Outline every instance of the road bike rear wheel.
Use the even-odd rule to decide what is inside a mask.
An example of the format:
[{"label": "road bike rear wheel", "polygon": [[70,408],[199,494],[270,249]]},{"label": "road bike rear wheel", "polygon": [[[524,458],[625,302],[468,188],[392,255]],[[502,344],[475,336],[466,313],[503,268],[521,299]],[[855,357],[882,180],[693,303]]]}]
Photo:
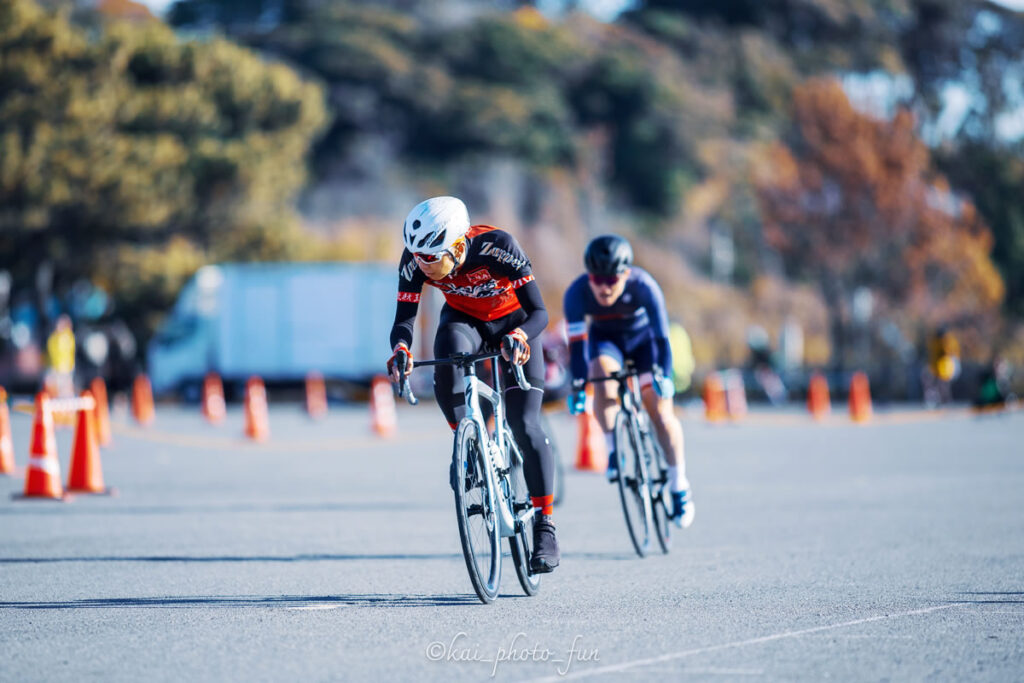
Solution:
[{"label": "road bike rear wheel", "polygon": [[668,484],[667,460],[661,447],[654,435],[644,429],[642,436],[648,458],[652,514],[656,533],[662,552],[666,554],[670,552],[672,542],[671,535],[671,501]]},{"label": "road bike rear wheel", "polygon": [[472,585],[480,600],[485,603],[491,603],[498,595],[501,570],[501,551],[496,492],[490,486],[485,471],[490,465],[484,452],[476,423],[467,418],[460,422],[456,434],[452,465],[452,476],[459,533],[467,568]]},{"label": "road bike rear wheel", "polygon": [[645,557],[651,545],[652,510],[646,469],[640,443],[626,411],[620,410],[615,422],[614,437],[616,455],[618,459],[618,471],[617,482],[628,531],[635,550],[640,557]]},{"label": "road bike rear wheel", "polygon": [[[526,595],[533,596],[540,591],[540,575],[531,571],[530,564],[532,548],[534,516],[531,512],[522,523],[517,523],[517,533],[509,538],[510,552],[519,582]],[[509,461],[511,465],[509,476],[511,483],[513,513],[518,518],[524,511],[533,509],[523,472],[522,458],[510,453]],[[511,438],[509,433],[505,438]]]}]

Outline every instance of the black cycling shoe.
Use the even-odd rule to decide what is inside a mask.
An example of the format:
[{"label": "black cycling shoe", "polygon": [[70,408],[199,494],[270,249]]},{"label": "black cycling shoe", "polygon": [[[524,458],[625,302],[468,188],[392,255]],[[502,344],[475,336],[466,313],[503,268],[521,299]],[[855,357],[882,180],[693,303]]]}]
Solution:
[{"label": "black cycling shoe", "polygon": [[559,565],[560,554],[555,533],[555,527],[551,520],[550,515],[536,515],[533,531],[533,551],[531,561],[531,571],[535,573],[550,573]]}]

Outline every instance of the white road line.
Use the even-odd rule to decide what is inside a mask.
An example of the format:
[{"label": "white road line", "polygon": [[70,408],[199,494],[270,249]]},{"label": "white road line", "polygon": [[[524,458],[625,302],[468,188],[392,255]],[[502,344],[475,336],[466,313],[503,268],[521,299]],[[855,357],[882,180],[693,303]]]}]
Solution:
[{"label": "white road line", "polygon": [[960,602],[897,613],[881,615],[805,629],[786,632],[755,638],[671,653],[652,658],[629,661],[618,664],[568,673],[563,676],[551,676],[532,680],[536,683],[553,683],[564,680],[583,678],[624,671],[635,668],[680,659],[691,656],[721,650],[748,646],[830,630],[868,623],[903,617],[925,614],[971,604]]}]

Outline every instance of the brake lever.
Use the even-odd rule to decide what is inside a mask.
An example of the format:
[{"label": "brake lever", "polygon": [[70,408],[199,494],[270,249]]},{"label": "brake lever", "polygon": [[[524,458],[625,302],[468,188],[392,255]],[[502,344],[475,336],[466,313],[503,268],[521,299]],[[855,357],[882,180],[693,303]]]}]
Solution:
[{"label": "brake lever", "polygon": [[412,391],[408,376],[404,376],[399,389],[399,396],[405,398],[410,405],[418,405],[418,400],[414,395]]},{"label": "brake lever", "polygon": [[524,391],[528,391],[532,389],[532,386],[526,379],[521,365],[512,365],[513,375],[519,388]]}]

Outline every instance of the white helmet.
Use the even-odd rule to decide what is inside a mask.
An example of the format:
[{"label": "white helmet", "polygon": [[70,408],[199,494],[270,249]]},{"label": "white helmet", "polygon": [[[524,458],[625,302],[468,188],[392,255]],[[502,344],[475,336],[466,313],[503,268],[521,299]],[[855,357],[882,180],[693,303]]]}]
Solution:
[{"label": "white helmet", "polygon": [[438,253],[450,248],[457,240],[466,234],[470,226],[468,212],[463,202],[457,198],[448,196],[430,198],[420,203],[411,210],[405,221],[403,231],[404,246],[412,253],[431,254]]}]

